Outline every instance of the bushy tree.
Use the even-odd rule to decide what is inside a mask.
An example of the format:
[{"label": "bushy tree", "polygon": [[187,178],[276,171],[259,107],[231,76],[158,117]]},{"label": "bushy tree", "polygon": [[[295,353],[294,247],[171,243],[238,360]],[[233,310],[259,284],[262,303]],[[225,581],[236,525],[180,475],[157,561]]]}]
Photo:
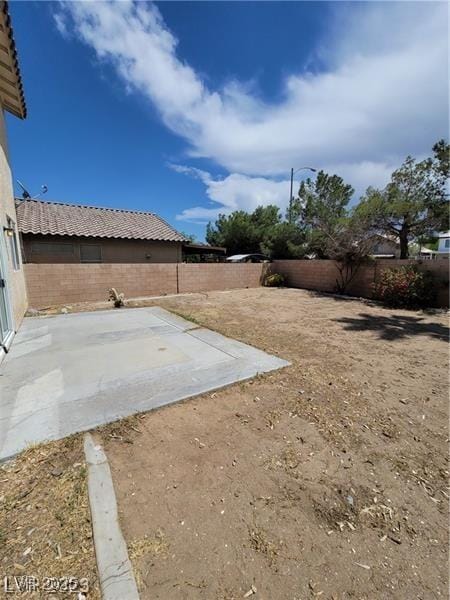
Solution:
[{"label": "bushy tree", "polygon": [[348,216],[347,208],[354,191],[351,185],[346,184],[342,178],[336,175],[330,175],[320,170],[315,179],[308,179],[301,184],[297,204],[294,208],[304,229],[308,243],[308,252],[320,258],[331,258],[330,251],[330,245],[333,239],[337,239],[339,233],[346,224]]},{"label": "bushy tree", "polygon": [[300,249],[303,238],[299,226],[282,221],[279,208],[273,205],[258,207],[250,214],[243,211],[236,211],[228,215],[219,215],[214,225],[208,224],[206,234],[206,239],[209,244],[227,247],[228,254],[245,253],[264,253],[273,258],[293,258],[301,256]]},{"label": "bushy tree", "polygon": [[305,242],[305,235],[303,229],[297,224],[284,221],[269,229],[260,245],[262,252],[274,259],[286,259],[303,258],[307,250],[307,246]]},{"label": "bushy tree", "polygon": [[450,147],[443,139],[433,145],[433,156],[418,162],[409,155],[402,166],[392,174],[390,183],[382,190],[369,188],[357,209],[359,214],[369,225],[374,232],[384,233],[398,239],[400,246],[400,258],[409,258],[408,245],[411,240],[432,235],[435,230],[448,230],[449,224],[448,180],[450,174],[449,157]]},{"label": "bushy tree", "polygon": [[207,243],[218,246],[226,247],[228,254],[259,252],[259,233],[256,229],[250,214],[243,211],[236,211],[228,215],[220,214],[214,225],[210,223],[207,225],[206,236]]}]

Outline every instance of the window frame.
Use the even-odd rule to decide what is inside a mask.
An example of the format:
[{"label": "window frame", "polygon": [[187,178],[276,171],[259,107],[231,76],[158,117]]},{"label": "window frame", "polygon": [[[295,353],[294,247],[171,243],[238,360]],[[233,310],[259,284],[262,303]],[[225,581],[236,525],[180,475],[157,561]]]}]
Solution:
[{"label": "window frame", "polygon": [[[67,255],[74,256],[75,252],[75,247],[73,243],[65,242],[37,241],[31,241],[31,255],[42,256],[54,256]],[[67,248],[67,252],[65,251],[61,251],[62,247]]]},{"label": "window frame", "polygon": [[[86,243],[80,243],[80,262],[89,264],[102,263],[103,261],[102,251],[102,247],[101,244],[93,243],[84,244]],[[95,259],[91,260],[87,259],[83,259],[82,252],[83,247],[88,247],[95,247],[99,249],[99,259]]]}]

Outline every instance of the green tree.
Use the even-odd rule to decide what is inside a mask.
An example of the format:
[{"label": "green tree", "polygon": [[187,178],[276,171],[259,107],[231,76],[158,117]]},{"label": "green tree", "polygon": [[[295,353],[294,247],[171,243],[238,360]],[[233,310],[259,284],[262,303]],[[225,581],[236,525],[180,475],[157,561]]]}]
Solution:
[{"label": "green tree", "polygon": [[307,250],[304,231],[300,228],[298,224],[283,221],[270,228],[266,233],[265,237],[260,246],[263,253],[274,259],[287,259],[302,258],[305,254]]},{"label": "green tree", "polygon": [[191,243],[195,243],[197,240],[196,236],[193,234],[189,234],[183,231],[179,231],[181,232],[179,233]]},{"label": "green tree", "polygon": [[448,180],[450,174],[449,161],[450,147],[443,139],[433,146],[433,157],[418,162],[409,155],[402,166],[392,174],[391,180],[383,190],[369,188],[357,209],[360,216],[369,223],[373,232],[382,232],[398,239],[400,246],[400,258],[404,259],[409,257],[408,243],[414,239],[432,235],[435,230],[448,230],[449,224]]},{"label": "green tree", "polygon": [[228,215],[220,214],[214,225],[208,223],[206,233],[206,240],[209,244],[222,246],[227,248],[227,253],[231,255],[238,253],[257,253],[261,252],[261,246],[268,237],[273,228],[280,223],[281,219],[278,207],[269,204],[269,206],[256,208],[253,213],[248,213],[244,211],[236,211]]},{"label": "green tree", "polygon": [[354,191],[351,185],[345,183],[343,179],[337,175],[330,175],[320,170],[315,179],[308,179],[301,184],[297,201],[293,208],[299,216],[308,238],[309,251],[316,254],[320,258],[330,258],[329,253],[330,242],[340,230],[342,224],[346,222],[348,215],[347,208]]}]

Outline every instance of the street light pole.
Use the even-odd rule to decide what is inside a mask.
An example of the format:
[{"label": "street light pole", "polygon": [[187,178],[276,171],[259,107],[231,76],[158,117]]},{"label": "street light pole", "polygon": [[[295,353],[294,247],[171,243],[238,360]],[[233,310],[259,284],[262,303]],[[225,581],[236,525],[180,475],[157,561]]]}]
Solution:
[{"label": "street light pole", "polygon": [[[289,209],[289,213],[291,210],[293,195],[293,184],[294,170],[295,169],[291,168],[290,186],[290,190]],[[290,213],[289,216],[290,218]]]},{"label": "street light pole", "polygon": [[301,170],[308,170],[312,172],[316,172],[316,169],[311,167],[301,167],[301,168],[294,170],[294,168],[291,168],[290,185],[290,195],[288,209],[288,222],[292,222],[292,207],[294,198],[293,197],[293,185],[294,173],[296,173]]}]

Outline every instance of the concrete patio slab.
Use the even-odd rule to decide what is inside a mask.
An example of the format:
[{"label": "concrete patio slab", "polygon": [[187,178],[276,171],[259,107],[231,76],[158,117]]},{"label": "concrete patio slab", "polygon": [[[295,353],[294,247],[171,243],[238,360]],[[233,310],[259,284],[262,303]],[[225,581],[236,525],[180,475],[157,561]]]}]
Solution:
[{"label": "concrete patio slab", "polygon": [[174,402],[285,366],[290,363],[259,350],[198,326],[159,307],[152,307],[26,318],[6,358],[0,368],[0,460],[10,457],[33,443],[56,439],[134,414]]}]

